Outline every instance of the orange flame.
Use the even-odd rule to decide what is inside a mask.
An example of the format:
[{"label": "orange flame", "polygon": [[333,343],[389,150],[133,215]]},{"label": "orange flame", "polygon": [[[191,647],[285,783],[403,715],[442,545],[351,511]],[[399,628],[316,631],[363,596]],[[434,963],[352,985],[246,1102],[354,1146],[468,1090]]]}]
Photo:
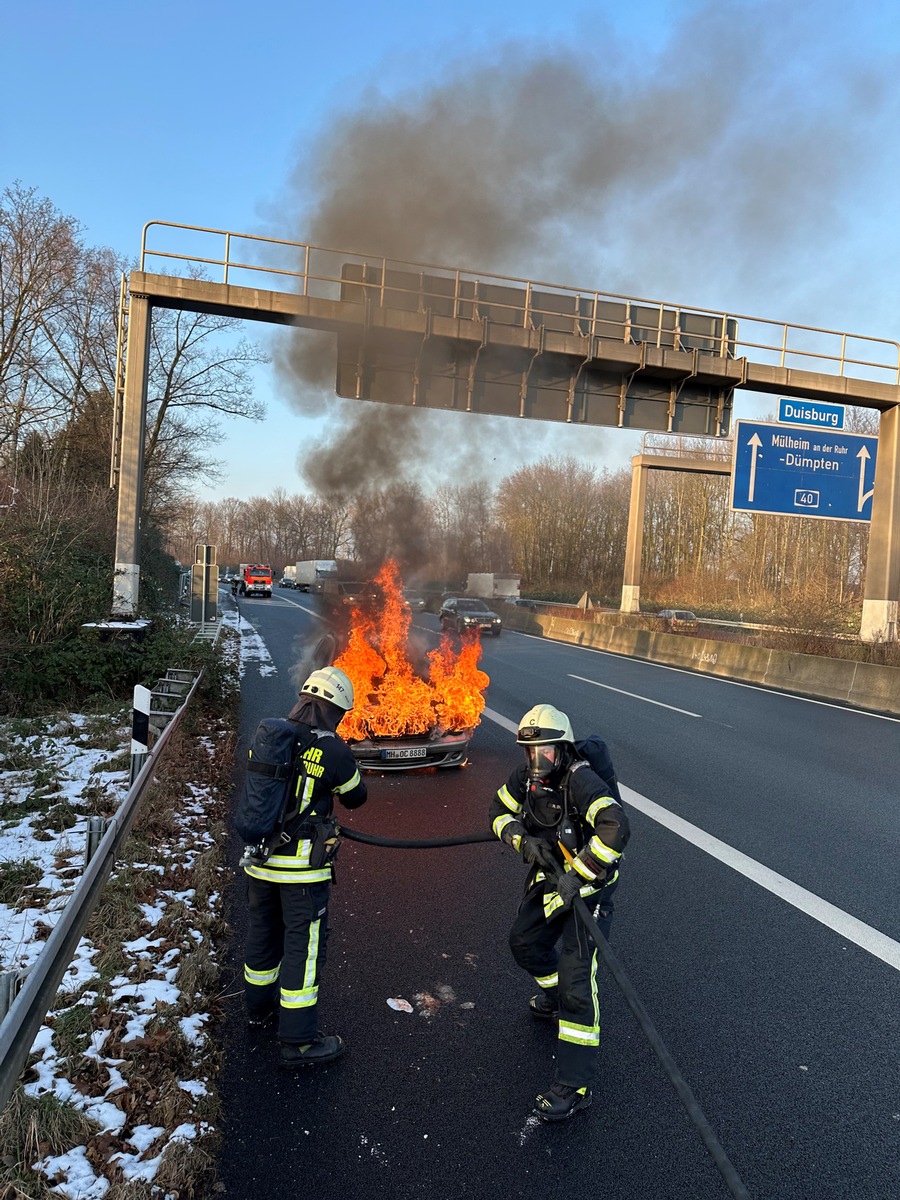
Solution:
[{"label": "orange flame", "polygon": [[400,737],[471,729],[477,724],[485,704],[483,693],[491,680],[477,665],[482,653],[478,638],[465,638],[459,654],[455,652],[449,635],[443,632],[439,647],[428,654],[430,667],[428,680],[416,676],[407,654],[411,613],[403,601],[402,586],[396,561],[388,559],[376,578],[384,598],[383,610],[376,616],[359,608],[353,610],[348,646],[333,664],[346,672],[353,683],[357,706],[342,719],[340,733],[350,740],[363,740],[372,737]]}]

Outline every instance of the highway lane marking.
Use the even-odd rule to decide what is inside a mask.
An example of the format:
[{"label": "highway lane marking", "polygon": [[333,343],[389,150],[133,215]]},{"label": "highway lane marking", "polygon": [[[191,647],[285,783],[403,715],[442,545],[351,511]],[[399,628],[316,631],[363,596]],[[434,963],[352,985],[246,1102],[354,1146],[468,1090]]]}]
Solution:
[{"label": "highway lane marking", "polygon": [[671,831],[832,930],[900,972],[900,943],[894,940],[798,885],[620,783],[620,790],[628,803]]},{"label": "highway lane marking", "polygon": [[577,651],[592,653],[653,668],[672,671],[683,674],[689,674],[692,678],[750,689],[760,693],[780,696],[784,698],[835,709],[841,712],[866,717],[900,723],[900,717],[857,708],[848,705],[820,700],[791,693],[772,687],[729,679],[719,676],[661,663],[586,646],[576,646],[569,643],[519,631],[509,630],[524,637]]},{"label": "highway lane marking", "polygon": [[649,703],[695,718],[702,719],[700,714],[674,706],[609,685],[577,675],[569,674],[569,677],[574,679]]},{"label": "highway lane marking", "polygon": [[296,607],[321,621],[325,621],[326,619],[314,610],[287,597],[278,596],[277,599],[286,604]]},{"label": "highway lane marking", "polygon": [[[854,917],[687,821],[619,782],[619,788],[626,803],[677,835],[747,878],[898,971],[900,971],[900,943]],[[484,708],[484,715],[511,733],[517,732],[517,724],[491,709]]]}]

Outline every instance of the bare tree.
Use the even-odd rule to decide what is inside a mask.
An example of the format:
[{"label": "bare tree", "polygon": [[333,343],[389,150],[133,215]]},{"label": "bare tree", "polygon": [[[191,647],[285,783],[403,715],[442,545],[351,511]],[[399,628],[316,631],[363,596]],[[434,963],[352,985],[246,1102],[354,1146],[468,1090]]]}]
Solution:
[{"label": "bare tree", "polygon": [[18,447],[29,431],[47,427],[58,420],[65,408],[58,392],[46,382],[55,354],[51,330],[68,310],[81,252],[79,224],[63,214],[48,200],[17,183],[0,194],[0,452],[14,477]]},{"label": "bare tree", "polygon": [[[159,456],[166,460],[166,426],[178,428],[181,462],[191,457],[190,470],[214,479],[217,473],[216,464],[202,458],[203,451],[218,441],[220,416],[259,420],[265,415],[265,406],[254,398],[250,367],[266,361],[266,357],[248,341],[230,342],[221,335],[234,329],[231,319],[176,310],[156,310],[152,321],[150,374],[148,388],[148,433],[146,450],[148,469]],[[172,455],[170,443],[167,464],[170,473],[180,474],[179,459]]]},{"label": "bare tree", "polygon": [[593,573],[592,544],[595,539],[598,480],[595,472],[572,457],[549,456],[537,463],[518,469],[500,488],[497,504],[498,518],[509,533],[518,570],[533,585],[566,584],[583,588]]}]

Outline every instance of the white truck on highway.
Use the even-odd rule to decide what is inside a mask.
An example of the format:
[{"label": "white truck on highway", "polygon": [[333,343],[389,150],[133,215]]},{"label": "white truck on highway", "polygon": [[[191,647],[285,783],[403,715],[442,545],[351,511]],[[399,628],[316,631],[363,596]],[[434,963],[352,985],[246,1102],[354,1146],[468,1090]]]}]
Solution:
[{"label": "white truck on highway", "polygon": [[478,597],[484,599],[493,599],[511,600],[518,599],[520,594],[520,576],[513,574],[477,573],[468,573],[466,595]]},{"label": "white truck on highway", "polygon": [[306,592],[315,592],[320,593],[325,579],[330,578],[336,578],[338,568],[335,560],[307,560],[295,563],[295,570],[294,585],[295,589]]}]

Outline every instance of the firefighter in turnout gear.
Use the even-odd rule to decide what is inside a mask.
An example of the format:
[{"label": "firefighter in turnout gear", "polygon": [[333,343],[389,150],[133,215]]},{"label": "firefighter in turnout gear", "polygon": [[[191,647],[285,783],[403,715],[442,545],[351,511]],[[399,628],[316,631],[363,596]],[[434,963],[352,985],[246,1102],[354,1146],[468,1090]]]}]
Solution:
[{"label": "firefighter in turnout gear", "polygon": [[250,1026],[265,1026],[277,1013],[282,1065],[290,1067],[324,1063],[337,1058],[345,1048],[340,1036],[321,1034],[317,1021],[318,988],[325,960],[327,910],[332,873],[332,859],[338,844],[332,806],[335,798],[350,809],[363,805],[368,793],[350,749],[336,731],[344,713],[353,707],[353,685],[344,672],[331,666],[313,672],[301,687],[299,700],[287,719],[311,730],[315,741],[303,752],[305,794],[310,798],[301,814],[285,823],[284,842],[261,864],[245,863],[250,917],[245,952],[245,998]]},{"label": "firefighter in turnout gear", "polygon": [[518,852],[530,867],[523,898],[510,933],[510,947],[517,964],[532,976],[541,990],[529,1001],[532,1016],[558,1022],[558,1048],[555,1079],[549,1089],[536,1097],[533,1111],[545,1121],[561,1121],[588,1107],[599,1055],[600,1015],[598,992],[599,951],[571,908],[574,895],[581,894],[606,935],[612,918],[612,896],[618,877],[618,863],[629,837],[628,820],[618,800],[618,788],[605,745],[596,737],[588,740],[602,750],[597,770],[577,751],[569,718],[550,704],[539,704],[524,715],[519,724],[517,741],[524,749],[524,760],[495,795],[490,808],[490,821],[495,835]]}]

